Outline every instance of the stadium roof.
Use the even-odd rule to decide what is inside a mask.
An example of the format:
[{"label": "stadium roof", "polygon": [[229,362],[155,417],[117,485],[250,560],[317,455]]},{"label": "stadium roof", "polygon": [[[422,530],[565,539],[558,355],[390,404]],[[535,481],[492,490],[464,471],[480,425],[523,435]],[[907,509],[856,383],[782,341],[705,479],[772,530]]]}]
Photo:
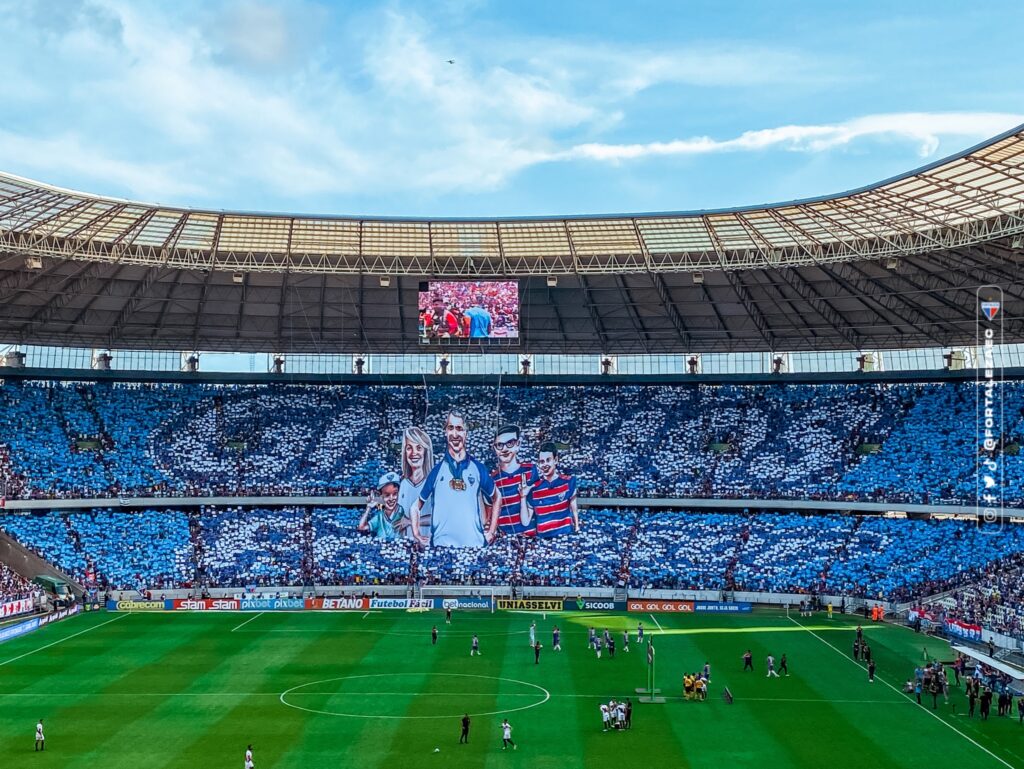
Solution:
[{"label": "stadium roof", "polygon": [[[1024,224],[1024,130],[1022,126],[956,156],[892,179],[844,194],[767,206],[698,212],[479,220],[374,218],[236,213],[174,208],[92,196],[0,173],[0,341],[85,346],[310,352],[418,350],[416,290],[420,277],[523,277],[523,349],[535,352],[681,352],[771,350],[875,349],[970,344],[975,336],[975,288],[994,283],[1005,291],[1006,342],[1024,340],[1024,287],[1021,283]],[[382,275],[394,276],[388,289],[377,282]],[[546,285],[550,275],[560,276],[557,288]]]}]

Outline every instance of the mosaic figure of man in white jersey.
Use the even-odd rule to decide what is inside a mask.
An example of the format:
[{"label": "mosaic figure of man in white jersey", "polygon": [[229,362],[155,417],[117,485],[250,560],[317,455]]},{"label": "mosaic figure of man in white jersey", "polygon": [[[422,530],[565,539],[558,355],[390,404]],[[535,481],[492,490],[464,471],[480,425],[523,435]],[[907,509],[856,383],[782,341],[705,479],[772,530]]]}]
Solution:
[{"label": "mosaic figure of man in white jersey", "polygon": [[[446,448],[444,454],[428,475],[410,514],[415,538],[424,544],[464,547],[482,546],[492,541],[496,532],[501,505],[501,498],[488,471],[483,464],[468,455],[467,443],[468,431],[465,415],[456,411],[449,411],[445,425]],[[429,501],[433,508],[430,531],[422,530],[419,526],[420,512]]]}]

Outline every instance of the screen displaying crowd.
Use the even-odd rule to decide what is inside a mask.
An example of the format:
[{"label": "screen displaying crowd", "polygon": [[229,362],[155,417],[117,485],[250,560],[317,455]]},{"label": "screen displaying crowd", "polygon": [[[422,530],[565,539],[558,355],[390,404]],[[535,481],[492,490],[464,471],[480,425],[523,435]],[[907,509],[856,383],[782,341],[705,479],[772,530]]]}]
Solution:
[{"label": "screen displaying crowd", "polygon": [[434,281],[427,284],[427,290],[419,292],[419,334],[423,340],[514,338],[519,337],[519,291],[517,281]]},{"label": "screen displaying crowd", "polygon": [[[515,462],[541,470],[543,444],[556,445],[558,474],[571,477],[579,497],[760,498],[970,504],[976,503],[975,386],[971,383],[738,385],[574,386],[240,385],[25,382],[7,381],[0,386],[0,492],[9,499],[144,496],[273,495],[378,495],[382,475],[399,473],[399,501],[408,516],[417,501],[410,491],[435,467],[444,473],[449,411],[463,415],[466,453],[480,477],[500,470],[510,449],[497,447],[503,426],[519,430]],[[1004,411],[1002,494],[1008,507],[1024,507],[1024,454],[1018,453],[1024,431],[1024,382],[1006,382],[1002,388]],[[421,505],[420,539],[426,534],[432,498]],[[440,481],[433,493],[473,496]],[[511,491],[508,478],[493,478],[504,494]],[[412,519],[400,529],[411,538],[415,533]],[[505,512],[516,515],[510,497]]]}]

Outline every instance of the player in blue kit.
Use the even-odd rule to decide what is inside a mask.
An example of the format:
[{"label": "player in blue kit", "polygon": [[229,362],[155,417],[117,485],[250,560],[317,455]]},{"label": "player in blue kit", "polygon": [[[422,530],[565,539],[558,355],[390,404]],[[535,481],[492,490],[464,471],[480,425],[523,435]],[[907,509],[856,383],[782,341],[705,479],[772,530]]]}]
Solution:
[{"label": "player in blue kit", "polygon": [[[423,544],[441,545],[459,547],[482,546],[492,541],[496,532],[501,505],[501,498],[487,469],[477,460],[468,455],[466,417],[459,412],[452,411],[447,414],[445,428],[446,450],[425,480],[419,496],[410,513],[414,537]],[[428,501],[432,503],[433,509],[430,532],[420,530],[418,522],[421,510]]]},{"label": "player in blue kit", "polygon": [[558,627],[554,626],[552,633],[552,646],[553,650],[557,651],[561,651],[560,640],[560,631]]}]

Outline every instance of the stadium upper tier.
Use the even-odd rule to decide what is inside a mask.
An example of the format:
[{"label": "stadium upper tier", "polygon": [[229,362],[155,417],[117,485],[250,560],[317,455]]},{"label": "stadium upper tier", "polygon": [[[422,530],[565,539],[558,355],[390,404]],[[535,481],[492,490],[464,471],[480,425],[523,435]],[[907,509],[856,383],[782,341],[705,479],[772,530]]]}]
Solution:
[{"label": "stadium upper tier", "polygon": [[[1020,264],[1024,226],[1024,131],[1023,126],[966,152],[888,181],[839,195],[759,207],[677,213],[478,220],[428,220],[232,213],[157,206],[82,194],[0,173],[0,341],[77,346],[304,352],[416,350],[416,297],[418,277],[523,277],[522,347],[533,352],[680,352],[924,347],[971,343],[975,320],[974,290],[991,283],[1004,287],[1007,342],[1024,338]],[[379,286],[376,276],[397,275],[390,287]],[[544,276],[563,276],[557,288],[549,287]]]},{"label": "stadium upper tier", "polygon": [[[521,426],[518,460],[535,462],[544,441],[560,444],[559,471],[575,477],[580,495],[591,497],[754,499],[798,499],[974,505],[977,493],[976,387],[973,383],[585,386],[562,386],[240,385],[8,382],[0,386],[0,486],[9,498],[65,498],[238,495],[364,495],[384,472],[397,472],[413,480],[418,474],[403,458],[411,442],[422,447],[420,474],[443,462],[446,416],[451,409],[464,414],[470,454],[492,471],[496,466],[495,430],[506,423]],[[994,437],[1007,507],[1024,507],[1024,381],[1002,384],[1003,433]]]}]

